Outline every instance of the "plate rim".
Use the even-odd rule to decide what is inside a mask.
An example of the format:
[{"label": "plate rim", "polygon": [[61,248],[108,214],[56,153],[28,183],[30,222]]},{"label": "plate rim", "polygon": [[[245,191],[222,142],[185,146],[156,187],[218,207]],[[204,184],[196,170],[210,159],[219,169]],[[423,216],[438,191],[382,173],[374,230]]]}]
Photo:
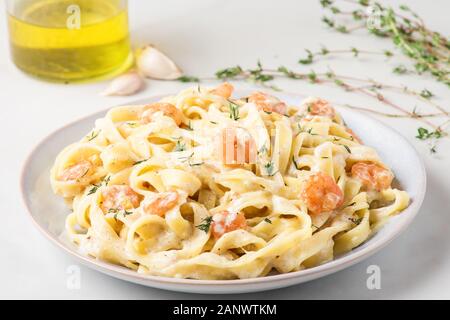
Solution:
[{"label": "plate rim", "polygon": [[[153,282],[163,285],[176,285],[209,287],[219,285],[235,286],[246,285],[262,285],[285,280],[305,279],[303,281],[295,282],[291,285],[312,280],[347,268],[378,252],[403,232],[407,228],[417,215],[423,203],[426,192],[427,180],[425,165],[416,148],[399,132],[377,119],[356,110],[346,109],[350,112],[366,118],[396,135],[413,151],[419,164],[419,170],[418,175],[421,179],[417,195],[403,212],[409,214],[399,224],[395,231],[378,240],[367,247],[321,265],[297,271],[261,277],[243,279],[221,280],[206,280],[177,278],[151,275],[140,273],[122,266],[114,264],[87,256],[73,250],[51,234],[34,217],[26,195],[26,187],[27,169],[30,165],[34,156],[45,143],[53,136],[76,124],[99,114],[105,113],[112,108],[120,106],[138,105],[147,100],[150,102],[174,94],[169,92],[168,94],[158,94],[113,106],[101,109],[73,120],[47,134],[37,142],[29,152],[22,164],[20,175],[20,187],[21,199],[26,209],[27,214],[35,227],[52,243],[67,253],[81,261],[84,265],[112,276],[124,279],[131,277],[134,282],[147,285]],[[304,98],[306,96],[289,92],[276,93],[281,96]],[[236,90],[237,94],[248,92],[250,90]]]}]

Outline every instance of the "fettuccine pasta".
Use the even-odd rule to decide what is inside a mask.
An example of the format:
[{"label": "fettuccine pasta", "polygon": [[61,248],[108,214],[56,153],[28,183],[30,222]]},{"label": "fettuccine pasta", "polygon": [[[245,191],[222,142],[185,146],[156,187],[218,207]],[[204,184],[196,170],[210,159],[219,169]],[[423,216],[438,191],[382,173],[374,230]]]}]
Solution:
[{"label": "fettuccine pasta", "polygon": [[54,192],[64,198],[72,210],[66,220],[66,230],[70,238],[85,254],[147,274],[170,277],[197,279],[239,279],[265,276],[271,273],[286,273],[323,264],[362,244],[390,218],[407,207],[410,201],[407,193],[392,187],[393,173],[382,161],[374,149],[365,145],[352,130],[348,128],[333,107],[324,99],[308,98],[298,106],[292,106],[267,93],[257,92],[239,99],[232,98],[233,85],[224,83],[215,88],[191,88],[155,103],[114,108],[95,123],[95,128],[79,141],[66,147],[57,157],[51,172],[51,181]]}]

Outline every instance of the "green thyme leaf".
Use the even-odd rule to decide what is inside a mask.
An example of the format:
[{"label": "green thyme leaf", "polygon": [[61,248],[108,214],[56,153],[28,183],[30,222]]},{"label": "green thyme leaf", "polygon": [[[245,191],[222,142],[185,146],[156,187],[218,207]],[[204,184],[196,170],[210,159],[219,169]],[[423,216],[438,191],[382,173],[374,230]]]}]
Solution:
[{"label": "green thyme leaf", "polygon": [[200,82],[200,79],[198,77],[188,76],[182,76],[175,80],[186,83],[191,82]]},{"label": "green thyme leaf", "polygon": [[210,216],[203,219],[201,224],[197,225],[196,228],[205,232],[206,233],[208,233],[210,228],[210,226],[212,222],[212,216]]},{"label": "green thyme leaf", "polygon": [[239,106],[233,102],[229,100],[229,107],[230,119],[232,119],[236,121],[239,120]]},{"label": "green thyme leaf", "polygon": [[432,97],[433,95],[434,94],[430,91],[426,89],[423,89],[420,94],[422,97],[428,99]]},{"label": "green thyme leaf", "polygon": [[175,147],[174,152],[181,152],[186,150],[186,144],[181,140],[177,140]]},{"label": "green thyme leaf", "polygon": [[215,74],[218,79],[223,79],[234,78],[240,75],[243,71],[243,70],[240,66],[236,66],[234,67],[233,67],[222,69],[216,72],[216,74]]},{"label": "green thyme leaf", "polygon": [[98,136],[101,131],[101,130],[96,131],[98,132],[92,131],[91,134],[86,137],[89,140],[87,141],[91,141],[93,140]]}]

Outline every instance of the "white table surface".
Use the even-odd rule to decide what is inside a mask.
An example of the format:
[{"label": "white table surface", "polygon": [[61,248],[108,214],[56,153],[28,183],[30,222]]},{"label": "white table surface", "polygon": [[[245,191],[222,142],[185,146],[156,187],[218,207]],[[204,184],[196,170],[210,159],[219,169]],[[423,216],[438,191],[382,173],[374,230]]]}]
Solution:
[{"label": "white table surface", "polygon": [[[35,144],[52,131],[72,120],[105,107],[124,103],[155,94],[175,92],[187,85],[181,83],[149,81],[147,89],[136,96],[121,98],[102,97],[97,94],[105,87],[105,83],[78,85],[58,85],[37,81],[18,71],[9,59],[6,19],[0,18],[0,212],[2,225],[0,229],[0,298],[117,299],[184,299],[227,298],[223,296],[207,296],[177,293],[148,288],[118,280],[81,266],[81,287],[77,290],[67,288],[68,268],[78,262],[52,245],[36,230],[27,216],[20,196],[19,183],[20,170],[25,158]],[[316,0],[253,1],[185,0],[150,1],[130,0],[131,33],[134,45],[152,43],[167,52],[188,74],[210,75],[220,68],[234,65],[253,66],[258,58],[268,67],[283,64],[304,71],[311,69],[325,70],[328,64],[341,73],[373,78],[418,89],[427,88],[437,95],[437,102],[449,109],[449,89],[428,77],[394,75],[389,71],[400,62],[408,63],[400,54],[387,61],[384,57],[367,57],[356,60],[349,57],[330,58],[316,65],[306,67],[295,64],[305,48],[319,48],[322,43],[331,48],[347,48],[352,46],[375,50],[392,49],[391,41],[370,37],[363,31],[354,35],[342,35],[329,30],[319,21],[323,11]],[[448,202],[450,191],[450,138],[442,139],[437,147],[438,153],[431,156],[428,145],[414,138],[419,123],[408,119],[391,119],[377,117],[403,134],[420,152],[426,165],[428,177],[428,190],[422,210],[409,228],[382,251],[361,263],[345,270],[318,280],[284,289],[252,294],[228,296],[228,298],[267,299],[331,299],[358,298],[367,299],[450,298],[450,212]],[[333,87],[313,85],[298,81],[277,81],[278,85],[286,90],[309,95],[320,95],[333,101],[389,110],[365,97],[344,92]],[[448,36],[450,32],[448,16],[450,5],[449,0],[421,1],[406,1],[402,1],[420,13],[430,26]],[[368,290],[366,286],[368,265],[378,265],[381,270],[381,290]],[[413,102],[397,96],[395,100],[406,107],[414,108]],[[0,17],[4,17],[4,1],[0,1]],[[418,104],[419,110],[427,110],[425,106]],[[236,84],[243,87],[250,87],[247,83]]]}]

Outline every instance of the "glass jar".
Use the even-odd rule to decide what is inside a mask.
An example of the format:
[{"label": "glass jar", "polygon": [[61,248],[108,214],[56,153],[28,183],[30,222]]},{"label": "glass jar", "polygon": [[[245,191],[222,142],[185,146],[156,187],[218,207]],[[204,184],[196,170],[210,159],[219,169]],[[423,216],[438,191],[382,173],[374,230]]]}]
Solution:
[{"label": "glass jar", "polygon": [[51,81],[64,82],[76,82],[107,78],[121,73],[130,67],[133,61],[129,38],[127,0],[7,0],[8,21],[12,58],[17,67],[29,74]]}]

